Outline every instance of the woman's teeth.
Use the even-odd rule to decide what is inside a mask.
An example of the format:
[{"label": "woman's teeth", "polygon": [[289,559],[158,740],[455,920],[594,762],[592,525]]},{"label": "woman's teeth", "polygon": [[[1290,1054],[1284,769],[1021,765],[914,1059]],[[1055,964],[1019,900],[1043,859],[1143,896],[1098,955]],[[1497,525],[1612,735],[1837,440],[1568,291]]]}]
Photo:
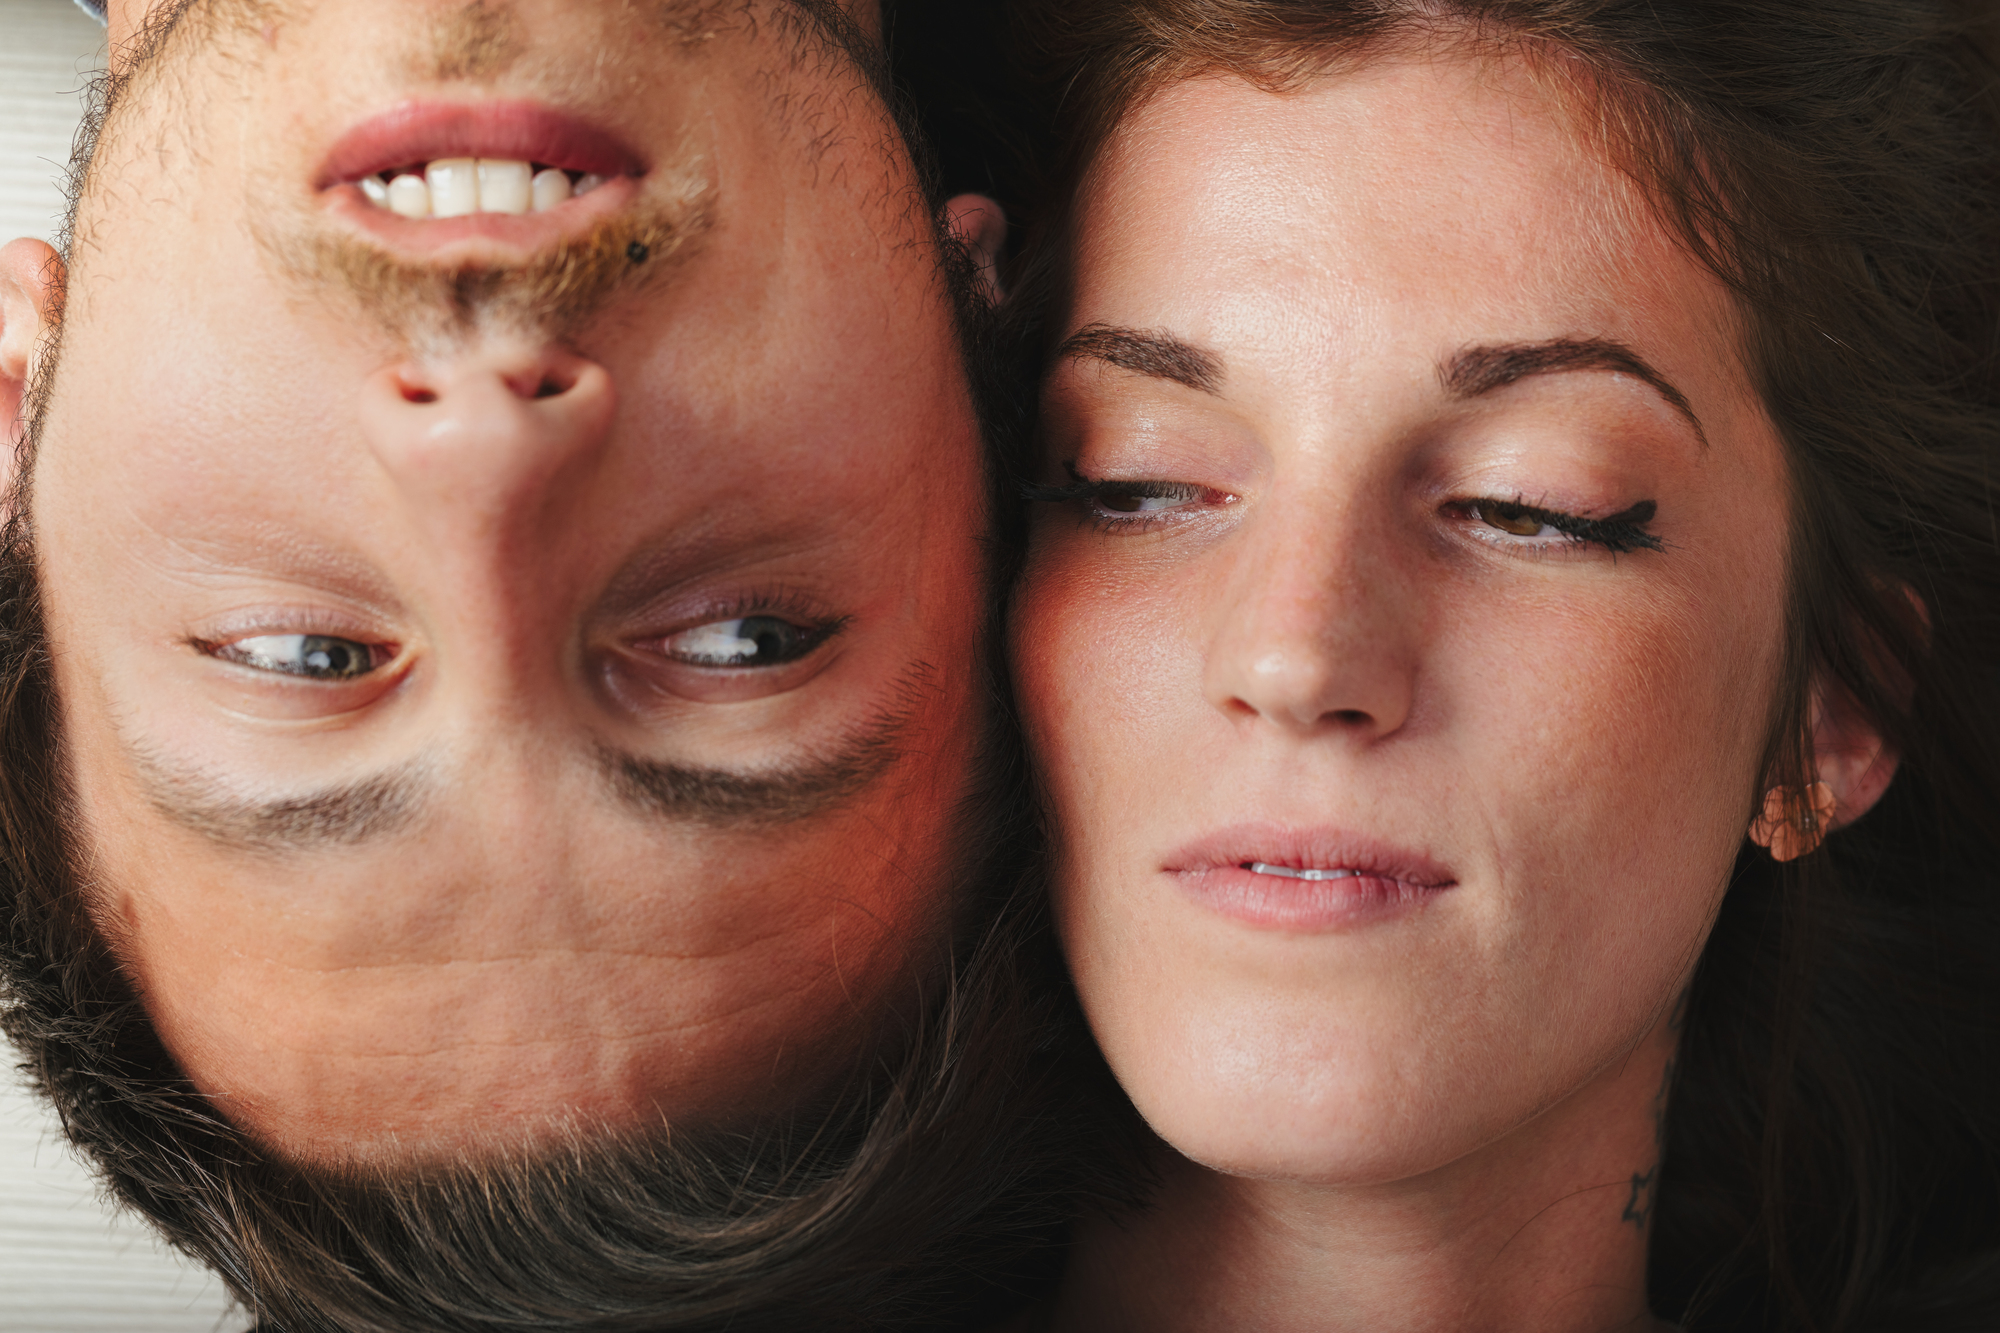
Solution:
[{"label": "woman's teeth", "polygon": [[1362,872],[1354,869],[1328,869],[1296,868],[1251,861],[1246,868],[1255,873],[1312,881],[1322,881],[1361,876]]},{"label": "woman's teeth", "polygon": [[520,214],[545,211],[605,183],[605,177],[587,172],[574,179],[567,172],[551,167],[536,172],[528,161],[467,158],[438,159],[428,164],[421,175],[404,171],[385,181],[381,175],[365,177],[358,182],[365,196],[373,203],[406,218],[448,218],[480,213]]}]

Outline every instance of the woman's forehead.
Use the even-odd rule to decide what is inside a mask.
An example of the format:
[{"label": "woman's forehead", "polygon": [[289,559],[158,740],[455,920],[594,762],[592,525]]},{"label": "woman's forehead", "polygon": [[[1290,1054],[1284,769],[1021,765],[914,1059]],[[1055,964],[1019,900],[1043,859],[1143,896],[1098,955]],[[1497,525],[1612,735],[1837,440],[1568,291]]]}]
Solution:
[{"label": "woman's forehead", "polygon": [[1726,288],[1675,240],[1633,180],[1571,132],[1566,112],[1534,105],[1541,80],[1475,53],[1436,61],[1385,61],[1293,91],[1271,92],[1234,77],[1190,80],[1141,107],[1086,178],[1076,217],[1073,298],[1068,325],[1159,330],[1222,356],[1233,369],[1292,367],[1320,378],[1367,351],[1402,346],[1441,375],[1466,348],[1585,339],[1626,344],[1697,398],[1746,393],[1735,305]]}]

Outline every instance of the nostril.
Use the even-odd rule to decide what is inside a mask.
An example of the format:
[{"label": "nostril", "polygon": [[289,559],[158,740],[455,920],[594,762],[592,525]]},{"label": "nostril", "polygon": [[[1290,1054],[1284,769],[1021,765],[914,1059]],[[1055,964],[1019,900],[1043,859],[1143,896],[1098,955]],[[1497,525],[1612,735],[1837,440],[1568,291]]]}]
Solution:
[{"label": "nostril", "polygon": [[431,404],[437,401],[438,393],[427,384],[404,373],[396,373],[393,378],[398,393],[405,402],[416,404]]},{"label": "nostril", "polygon": [[518,397],[535,400],[557,397],[574,388],[578,377],[577,372],[564,368],[551,368],[519,375],[508,376],[506,381],[510,390]]}]

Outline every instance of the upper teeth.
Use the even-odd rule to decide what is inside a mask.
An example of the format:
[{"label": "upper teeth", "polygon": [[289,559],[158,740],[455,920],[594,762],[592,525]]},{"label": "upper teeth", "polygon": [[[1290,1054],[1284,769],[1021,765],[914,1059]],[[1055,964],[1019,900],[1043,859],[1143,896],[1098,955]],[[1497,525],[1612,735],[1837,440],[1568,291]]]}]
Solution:
[{"label": "upper teeth", "polygon": [[573,181],[567,172],[552,167],[536,172],[527,161],[467,158],[438,159],[428,163],[422,175],[405,171],[386,181],[380,176],[363,177],[359,184],[367,199],[406,218],[449,218],[481,212],[519,214],[553,208],[574,195],[585,193],[604,183],[605,178],[590,172]]},{"label": "upper teeth", "polygon": [[1320,881],[1359,876],[1363,872],[1353,869],[1333,869],[1295,868],[1259,862],[1250,862],[1248,868],[1254,873],[1264,874],[1313,881]]}]

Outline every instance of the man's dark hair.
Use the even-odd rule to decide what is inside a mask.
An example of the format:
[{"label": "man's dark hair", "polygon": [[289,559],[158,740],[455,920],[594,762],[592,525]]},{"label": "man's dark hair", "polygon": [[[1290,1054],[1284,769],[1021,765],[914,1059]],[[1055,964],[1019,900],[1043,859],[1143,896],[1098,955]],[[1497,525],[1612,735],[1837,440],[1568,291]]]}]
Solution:
[{"label": "man's dark hair", "polygon": [[[972,796],[954,823],[972,870],[951,886],[957,923],[935,967],[915,969],[922,1003],[870,1064],[810,1110],[753,1129],[608,1133],[577,1127],[553,1145],[421,1165],[307,1166],[280,1160],[218,1114],[169,1056],[92,913],[74,832],[28,501],[34,452],[60,347],[60,311],[25,412],[21,465],[0,540],[0,1026],[114,1197],[219,1276],[266,1333],[325,1331],[927,1328],[999,1318],[1050,1274],[1051,1246],[1090,1167],[1076,1160],[1092,1105],[1074,1093],[1103,1074],[1077,1034],[1037,881],[1040,843],[998,650],[998,593],[1012,574],[1004,521],[993,561],[985,704],[990,718]],[[845,61],[895,112],[912,152],[922,152],[910,106],[894,95],[881,50],[832,0],[783,0],[772,8],[812,57]],[[98,89],[76,144],[67,249],[98,136],[132,78],[207,7],[204,0],[166,6]],[[939,225],[939,266],[955,294],[976,392],[993,386],[970,267]]]},{"label": "man's dark hair", "polygon": [[2000,88],[1991,0],[1022,0],[1027,58],[1038,66],[1059,143],[1046,212],[1023,253],[1012,315],[1022,383],[1037,385],[1067,326],[1076,187],[1123,116],[1181,79],[1222,74],[1283,93],[1384,49],[1467,41],[1529,57],[1651,196],[1667,228],[1735,294],[1752,381],[1781,438],[1791,485],[1785,661],[1762,784],[1802,791],[1813,781],[1810,708],[1816,682],[1844,692],[1901,758],[1899,777],[1871,815],[1783,866],[1747,841],[1689,992],[1658,1177],[1633,1182],[1650,1226],[1649,1282],[1655,1310],[1692,1330],[2000,1329],[2000,731]]}]

